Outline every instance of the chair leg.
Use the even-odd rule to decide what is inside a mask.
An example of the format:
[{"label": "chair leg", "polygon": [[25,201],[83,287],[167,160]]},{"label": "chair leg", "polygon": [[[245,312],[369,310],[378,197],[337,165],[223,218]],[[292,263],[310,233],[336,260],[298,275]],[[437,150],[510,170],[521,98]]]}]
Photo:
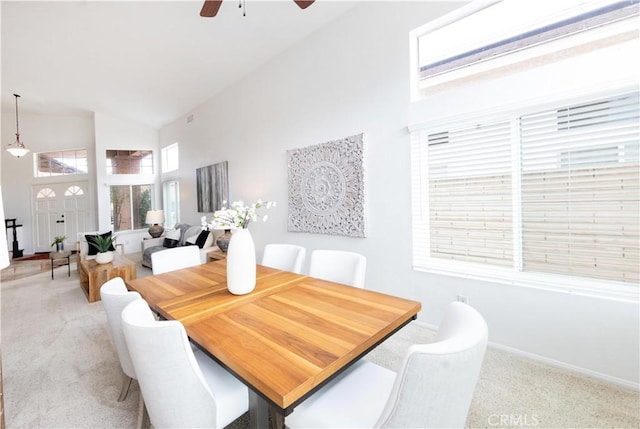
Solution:
[{"label": "chair leg", "polygon": [[150,427],[150,420],[148,414],[141,391],[140,390],[139,397],[138,410],[136,426],[137,429],[146,429]]},{"label": "chair leg", "polygon": [[120,402],[124,401],[127,396],[132,380],[133,379],[129,377],[125,375],[124,374],[123,382],[119,398],[118,397],[118,402]]}]

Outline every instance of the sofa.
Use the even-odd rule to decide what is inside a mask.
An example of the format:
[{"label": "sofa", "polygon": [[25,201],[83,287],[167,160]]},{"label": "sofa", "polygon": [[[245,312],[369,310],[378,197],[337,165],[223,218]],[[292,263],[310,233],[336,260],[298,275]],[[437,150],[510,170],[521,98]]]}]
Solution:
[{"label": "sofa", "polygon": [[151,255],[156,252],[159,252],[170,248],[182,246],[193,245],[200,247],[200,259],[201,263],[207,263],[207,253],[217,249],[215,242],[216,237],[213,231],[204,231],[200,225],[179,224],[175,225],[173,229],[167,230],[162,237],[146,239],[142,242],[143,248],[142,261],[142,265],[148,268],[152,269]]}]

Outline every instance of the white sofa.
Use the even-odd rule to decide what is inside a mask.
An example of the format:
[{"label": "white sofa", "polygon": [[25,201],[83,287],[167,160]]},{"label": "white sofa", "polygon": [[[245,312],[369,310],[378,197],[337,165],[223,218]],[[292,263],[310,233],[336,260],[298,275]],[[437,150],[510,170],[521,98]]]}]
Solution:
[{"label": "white sofa", "polygon": [[[151,254],[168,249],[164,246],[165,240],[169,237],[179,237],[177,246],[192,245],[195,243],[194,238],[198,236],[203,229],[198,225],[194,226],[186,224],[176,224],[173,229],[166,231],[163,237],[147,239],[143,240],[142,245],[143,250],[142,265],[152,269]],[[209,236],[203,246],[199,249],[200,253],[200,259],[201,263],[207,263],[207,253],[217,249],[215,242],[217,235],[214,231],[210,231]]]}]

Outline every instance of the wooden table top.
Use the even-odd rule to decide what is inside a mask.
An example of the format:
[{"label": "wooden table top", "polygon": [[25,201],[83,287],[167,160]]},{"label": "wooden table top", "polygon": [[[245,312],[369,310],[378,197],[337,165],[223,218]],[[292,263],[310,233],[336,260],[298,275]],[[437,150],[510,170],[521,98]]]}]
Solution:
[{"label": "wooden table top", "polygon": [[256,289],[247,295],[235,296],[226,290],[226,261],[222,260],[198,266],[148,277],[127,281],[129,289],[138,291],[155,311],[167,319],[175,319],[183,323],[190,338],[259,394],[286,415],[309,394],[414,318],[421,309],[421,303],[364,289],[356,288],[258,265]]}]

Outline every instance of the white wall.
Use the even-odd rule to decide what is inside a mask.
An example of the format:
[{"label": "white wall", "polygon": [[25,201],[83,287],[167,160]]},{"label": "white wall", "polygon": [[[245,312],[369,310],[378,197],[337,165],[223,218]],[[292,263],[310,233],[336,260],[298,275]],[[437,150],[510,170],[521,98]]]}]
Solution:
[{"label": "white wall", "polygon": [[[96,165],[95,166],[97,189],[98,227],[100,231],[111,230],[110,207],[110,198],[109,185],[133,185],[154,184],[154,198],[157,208],[161,208],[161,189],[158,182],[160,167],[160,155],[158,143],[158,131],[154,129],[120,118],[103,113],[97,112],[95,116]],[[106,153],[107,149],[146,150],[152,150],[154,159],[154,174],[137,176],[123,175],[106,175]],[[137,231],[117,232],[117,242],[124,245],[125,253],[140,252],[142,237],[149,236],[146,229]]]},{"label": "white wall", "polygon": [[[482,106],[495,97],[498,103],[508,103],[512,85],[529,97],[533,84],[545,85],[536,74],[493,84],[477,86],[482,92],[450,92],[412,109],[409,99],[409,31],[455,7],[453,3],[411,2],[372,2],[357,6],[337,21],[310,37],[194,111],[193,123],[180,118],[160,131],[160,146],[180,142],[181,213],[183,222],[197,222],[201,214],[195,212],[195,168],[224,160],[229,161],[231,198],[251,201],[260,198],[277,201],[280,205],[271,211],[268,224],[251,225],[251,231],[259,251],[267,242],[286,242],[304,245],[310,251],[320,248],[348,249],[366,254],[368,261],[366,287],[420,300],[423,304],[420,321],[437,325],[447,303],[462,293],[487,317],[492,342],[628,385],[638,384],[638,304],[474,281],[413,271],[411,265],[411,239],[409,137],[405,130],[408,124],[434,116],[451,115]],[[365,132],[365,145],[367,238],[361,239],[286,232],[287,178],[286,151],[343,137],[360,132]]]},{"label": "white wall", "polygon": [[[24,225],[22,246],[25,254],[34,254],[32,207],[32,186],[36,184],[57,183],[81,180],[86,180],[89,184],[89,201],[91,214],[90,229],[110,230],[109,193],[109,184],[132,184],[130,176],[106,176],[105,149],[138,149],[153,150],[157,168],[159,172],[158,130],[98,112],[94,114],[76,115],[63,115],[37,114],[20,110],[21,139],[32,152],[18,160],[2,150],[1,158],[2,168],[1,172],[4,205],[6,218],[17,218],[18,222]],[[51,178],[33,178],[33,153],[37,152],[85,148],[88,152],[89,174],[80,176],[66,176]],[[125,253],[140,252],[142,237],[148,235],[145,230],[122,233],[119,242],[125,244]],[[15,140],[15,115],[14,111],[2,110],[2,143]],[[147,177],[137,179],[134,184],[155,183],[155,202],[161,204],[160,189],[157,183],[158,175],[154,174]]]},{"label": "white wall", "polygon": [[[24,254],[34,254],[34,248],[32,203],[33,199],[32,186],[36,184],[58,183],[88,180],[91,205],[95,205],[95,181],[92,175],[83,175],[46,178],[34,178],[34,153],[57,150],[87,148],[90,163],[94,158],[94,125],[92,115],[46,115],[20,110],[20,122],[21,140],[31,152],[18,160],[3,150],[1,155],[2,169],[1,175],[4,207],[6,218],[16,218],[18,223],[23,225],[23,242],[19,244],[24,250]],[[15,141],[15,110],[2,109],[2,138],[3,148],[9,142]],[[96,210],[91,211],[93,218]],[[75,240],[70,238],[70,243]]]}]

